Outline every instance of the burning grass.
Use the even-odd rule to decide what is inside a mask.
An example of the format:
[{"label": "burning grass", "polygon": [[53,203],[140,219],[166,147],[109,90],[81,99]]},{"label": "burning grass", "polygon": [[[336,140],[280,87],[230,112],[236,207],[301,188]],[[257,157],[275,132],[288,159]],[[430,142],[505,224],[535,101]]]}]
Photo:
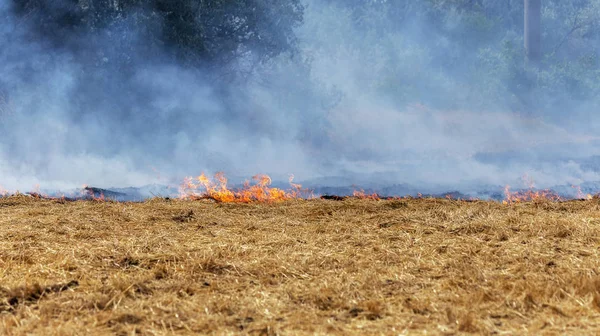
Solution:
[{"label": "burning grass", "polygon": [[204,173],[195,178],[189,177],[184,180],[179,189],[181,199],[193,200],[206,199],[211,199],[220,202],[230,203],[271,202],[277,202],[294,199],[307,198],[312,197],[309,191],[303,191],[301,185],[293,183],[293,174],[289,180],[291,190],[284,190],[279,188],[271,187],[272,179],[267,175],[263,174],[255,175],[252,179],[254,183],[247,181],[244,183],[243,187],[238,190],[233,190],[228,187],[228,181],[223,172],[215,174],[213,179],[208,178]]},{"label": "burning grass", "polygon": [[600,200],[557,202],[542,200],[505,205],[495,202],[436,199],[380,200],[362,199],[290,201],[275,203],[216,203],[211,200],[175,200],[155,199],[140,203],[47,200],[24,196],[0,198],[0,334],[149,334],[241,333],[250,334],[406,334],[497,333],[522,334],[597,334],[600,330]]}]

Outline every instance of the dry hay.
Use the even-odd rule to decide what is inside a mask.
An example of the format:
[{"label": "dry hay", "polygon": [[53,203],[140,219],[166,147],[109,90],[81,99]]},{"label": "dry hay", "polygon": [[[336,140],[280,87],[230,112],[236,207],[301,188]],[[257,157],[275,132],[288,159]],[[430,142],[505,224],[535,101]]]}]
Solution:
[{"label": "dry hay", "polygon": [[506,205],[484,201],[470,202],[434,199],[396,200],[292,201],[276,204],[217,204],[207,201],[151,200],[143,203],[43,200],[19,196],[0,199],[0,335],[194,334],[198,333],[275,335],[280,334],[443,334],[466,333],[489,334],[600,334],[600,209],[598,200],[559,203],[541,202]]}]

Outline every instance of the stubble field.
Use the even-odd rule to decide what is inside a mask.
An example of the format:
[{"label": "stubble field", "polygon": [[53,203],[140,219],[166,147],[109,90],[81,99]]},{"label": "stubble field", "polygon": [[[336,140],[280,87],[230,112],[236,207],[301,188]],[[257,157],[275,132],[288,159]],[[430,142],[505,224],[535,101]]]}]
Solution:
[{"label": "stubble field", "polygon": [[0,335],[87,335],[248,334],[255,335],[372,334],[376,335],[421,334],[599,334],[600,326],[600,200],[558,202],[542,201],[509,205],[485,201],[465,202],[442,199],[382,200],[296,200],[273,204],[235,204],[157,199],[139,203],[44,200],[23,196],[0,198]]}]

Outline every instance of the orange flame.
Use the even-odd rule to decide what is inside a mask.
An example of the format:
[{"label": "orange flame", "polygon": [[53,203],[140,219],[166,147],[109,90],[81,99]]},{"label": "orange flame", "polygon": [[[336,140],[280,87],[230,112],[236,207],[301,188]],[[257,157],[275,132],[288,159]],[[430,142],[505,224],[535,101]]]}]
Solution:
[{"label": "orange flame", "polygon": [[521,202],[549,200],[550,201],[560,201],[561,197],[555,192],[547,189],[545,190],[534,190],[533,180],[530,180],[528,184],[529,184],[530,189],[525,191],[520,191],[510,192],[510,186],[508,185],[504,187],[505,200],[503,200],[503,204],[512,204]]},{"label": "orange flame", "polygon": [[100,192],[100,196],[95,196],[94,192],[92,190],[88,190],[88,192],[87,193],[90,198],[95,201],[103,202],[107,201],[107,200],[102,192],[101,194]]},{"label": "orange flame", "polygon": [[380,196],[377,193],[367,194],[364,190],[360,189],[362,190],[357,190],[353,191],[353,196],[360,199],[367,199],[376,200],[380,200]]},{"label": "orange flame", "polygon": [[590,194],[584,194],[581,189],[581,186],[577,186],[573,185],[571,187],[575,189],[577,192],[577,199],[584,200],[589,200],[593,199],[593,196]]},{"label": "orange flame", "polygon": [[185,178],[179,190],[181,199],[213,199],[219,202],[232,203],[269,202],[277,202],[286,200],[302,198],[303,190],[300,184],[293,183],[293,174],[289,180],[292,189],[286,190],[278,188],[270,187],[272,180],[268,175],[260,174],[252,177],[253,183],[246,181],[241,190],[230,190],[227,185],[228,181],[223,172],[219,172],[211,179],[203,173],[199,176],[195,178],[189,177]]}]

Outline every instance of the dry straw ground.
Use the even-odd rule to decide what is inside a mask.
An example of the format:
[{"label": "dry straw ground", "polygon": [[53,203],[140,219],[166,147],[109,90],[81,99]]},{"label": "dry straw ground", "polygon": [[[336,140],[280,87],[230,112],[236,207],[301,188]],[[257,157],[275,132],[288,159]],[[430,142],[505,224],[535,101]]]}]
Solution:
[{"label": "dry straw ground", "polygon": [[0,199],[0,334],[74,335],[133,334],[153,335],[209,333],[218,334],[310,335],[315,334],[504,334],[599,334],[600,330],[600,201],[543,202],[509,205],[490,202],[467,202],[433,199],[383,201],[349,199],[344,201],[292,201],[276,204],[218,204],[208,201],[181,201],[157,199],[138,204],[89,201],[63,202],[20,196]]}]

